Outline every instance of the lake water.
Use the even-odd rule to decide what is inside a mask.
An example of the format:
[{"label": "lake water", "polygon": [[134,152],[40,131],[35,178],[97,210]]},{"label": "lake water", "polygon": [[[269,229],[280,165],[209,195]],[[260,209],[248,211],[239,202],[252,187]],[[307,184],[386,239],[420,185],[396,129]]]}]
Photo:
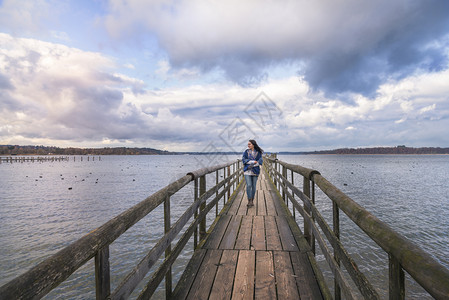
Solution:
[{"label": "lake water", "polygon": [[[64,162],[46,162],[0,163],[0,286],[13,278],[147,197],[174,180],[209,163],[207,156],[185,156],[102,156],[100,160],[72,158]],[[323,155],[279,155],[278,159],[319,170],[321,174],[348,195],[394,229],[419,245],[442,264],[449,267],[449,156],[441,155],[424,156],[404,155],[361,156]],[[157,209],[141,221],[111,245],[111,277],[113,289],[120,281],[152,247],[163,232],[163,223],[161,209]],[[386,297],[388,260],[385,254],[346,218],[342,215],[342,242],[382,296]],[[59,287],[47,295],[47,299],[94,299],[94,264],[89,262]],[[171,202],[172,222],[180,216],[191,203],[193,196],[192,185],[188,184]],[[190,242],[173,268],[174,282],[178,279],[194,247]],[[412,281],[407,279],[407,299],[431,299]],[[329,221],[331,209],[330,201],[317,191],[317,205]],[[317,257],[325,273],[327,273],[322,255],[318,252]],[[163,298],[164,293],[161,287],[154,298]],[[223,161],[240,158],[228,156],[220,159]],[[208,179],[208,186],[215,182]],[[222,162],[214,158],[217,164]],[[208,225],[213,221],[209,218]]]}]

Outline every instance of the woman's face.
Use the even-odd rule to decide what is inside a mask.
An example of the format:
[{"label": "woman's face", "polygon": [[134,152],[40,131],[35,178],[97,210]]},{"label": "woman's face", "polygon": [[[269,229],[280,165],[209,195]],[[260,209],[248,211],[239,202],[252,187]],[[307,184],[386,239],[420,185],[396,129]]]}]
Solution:
[{"label": "woman's face", "polygon": [[248,147],[251,151],[252,150],[254,149],[254,145],[250,142],[248,142]]}]

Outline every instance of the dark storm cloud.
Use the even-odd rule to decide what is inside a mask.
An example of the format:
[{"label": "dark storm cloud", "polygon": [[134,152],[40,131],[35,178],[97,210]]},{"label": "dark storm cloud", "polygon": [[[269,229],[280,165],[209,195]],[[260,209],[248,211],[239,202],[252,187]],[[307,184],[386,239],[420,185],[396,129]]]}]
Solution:
[{"label": "dark storm cloud", "polygon": [[402,19],[398,19],[389,30],[383,33],[383,38],[377,43],[364,51],[344,52],[333,53],[329,51],[316,57],[312,57],[305,71],[305,78],[315,89],[322,89],[330,93],[339,93],[347,91],[357,92],[368,95],[372,95],[380,84],[389,79],[401,79],[416,71],[433,72],[448,68],[448,58],[444,50],[449,46],[443,38],[449,34],[449,1],[432,1],[430,2],[423,2],[412,10]]},{"label": "dark storm cloud", "polygon": [[244,86],[257,84],[265,79],[271,67],[295,61],[301,66],[298,72],[315,90],[322,90],[331,95],[347,92],[356,92],[371,96],[381,84],[391,79],[400,79],[417,71],[430,72],[448,68],[447,54],[449,27],[449,1],[441,0],[424,1],[420,0],[400,1],[381,0],[368,2],[351,0],[333,1],[324,0],[314,1],[285,0],[281,1],[220,1],[170,1],[157,1],[146,4],[125,1],[111,8],[111,13],[106,19],[106,25],[113,35],[141,36],[141,32],[128,35],[136,28],[147,28],[148,32],[157,37],[161,45],[167,52],[172,66],[176,68],[197,67],[206,72],[219,68],[228,78]]}]

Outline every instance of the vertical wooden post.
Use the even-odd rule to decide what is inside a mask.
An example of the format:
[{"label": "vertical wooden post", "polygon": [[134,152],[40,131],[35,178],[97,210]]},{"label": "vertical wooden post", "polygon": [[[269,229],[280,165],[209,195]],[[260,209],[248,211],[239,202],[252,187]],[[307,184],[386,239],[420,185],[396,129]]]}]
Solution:
[{"label": "vertical wooden post", "polygon": [[[232,166],[233,173],[232,173],[234,177],[236,171],[236,167],[235,162]],[[235,190],[236,186],[236,181],[233,185],[233,190]]]},{"label": "vertical wooden post", "polygon": [[[226,193],[224,193],[223,196],[223,205],[227,204],[226,203]],[[226,168],[223,168],[223,179],[226,179]],[[223,188],[223,190],[227,187],[224,185]]]},{"label": "vertical wooden post", "polygon": [[[312,234],[311,230],[311,226],[306,222],[304,222],[304,235],[310,246],[311,244],[312,246],[312,240],[311,236]],[[304,177],[303,178],[303,192],[305,195],[306,196],[310,198],[311,194],[310,187],[310,181],[308,178]],[[306,212],[310,215],[311,215],[311,210],[305,205],[304,204],[304,208]]]},{"label": "vertical wooden post", "polygon": [[[291,182],[294,187],[294,173],[292,169],[291,171]],[[294,205],[292,205],[293,212],[293,216],[296,223],[296,216],[295,212],[296,210]],[[292,190],[292,196],[293,200],[295,197],[295,195]]]},{"label": "vertical wooden post", "polygon": [[[228,201],[229,201],[231,193],[231,186],[229,181],[228,186],[228,193],[227,191],[228,196],[226,197],[228,197]],[[231,170],[229,165],[227,168],[228,174],[229,179],[232,179],[230,178],[231,172],[230,174]]]},{"label": "vertical wooden post", "polygon": [[[216,172],[216,185],[218,185],[219,180],[218,169]],[[217,198],[216,209],[216,218],[218,215],[218,204],[219,202]],[[218,188],[216,191],[216,199],[218,196]]]},{"label": "vertical wooden post", "polygon": [[[171,197],[167,196],[164,202],[164,233],[166,234],[170,231],[171,225],[171,221],[170,202],[170,198]],[[172,288],[172,271],[171,266],[167,271],[165,278],[166,299],[170,299],[171,298]],[[170,243],[165,251],[165,258],[167,258],[171,253],[171,243]]]},{"label": "vertical wooden post", "polygon": [[[206,234],[206,216],[204,216],[203,219],[200,220],[199,232],[200,236],[200,240],[203,240]],[[200,177],[199,190],[199,197],[201,197],[206,191],[206,175],[204,175]],[[200,211],[203,211],[206,207],[206,201],[204,201],[200,206]]]},{"label": "vertical wooden post", "polygon": [[[197,177],[194,181],[194,201],[195,203],[198,199],[198,181]],[[196,249],[198,244],[198,226],[196,226],[194,232],[194,249]],[[198,209],[196,209],[194,213],[194,218],[196,219],[198,216]]]},{"label": "vertical wooden post", "polygon": [[276,173],[278,169],[278,162],[276,161],[274,161],[274,169],[273,176],[274,184],[276,187],[279,192],[279,190],[278,183],[276,179],[276,175],[277,177]]},{"label": "vertical wooden post", "polygon": [[237,187],[240,183],[240,171],[239,173],[240,165],[240,161],[237,161],[237,173],[238,171],[237,178]]},{"label": "vertical wooden post", "polygon": [[[286,183],[284,182],[283,182],[282,187],[282,198],[285,203],[287,203],[287,209],[288,207],[288,201],[286,201],[286,195],[285,191],[286,187]],[[287,174],[287,170],[285,166],[282,166],[282,175],[285,179],[286,181]]]},{"label": "vertical wooden post", "polygon": [[389,300],[401,300],[405,299],[405,291],[404,272],[398,260],[394,257],[389,254]]},{"label": "vertical wooden post", "polygon": [[[335,236],[336,234],[337,239],[340,239],[340,233],[339,210],[338,206],[334,201],[333,203],[333,229]],[[336,300],[340,300],[341,298],[341,289],[336,279],[334,279],[334,288],[335,286],[334,293],[334,299]],[[340,259],[335,249],[334,250],[334,258],[336,262],[338,267],[340,267]]]},{"label": "vertical wooden post", "polygon": [[[313,180],[311,183],[312,192],[311,193],[311,202],[312,202],[314,206],[315,204],[315,184]],[[311,245],[312,251],[314,255],[316,254],[315,250],[315,240],[313,232],[311,230],[310,234],[311,238]],[[313,214],[312,213],[312,218],[313,222],[315,222],[315,218]]]},{"label": "vertical wooden post", "polygon": [[109,252],[109,246],[105,246],[105,247],[98,251],[95,257],[95,270],[96,292],[96,299],[98,300],[107,299],[110,294],[110,275]]}]

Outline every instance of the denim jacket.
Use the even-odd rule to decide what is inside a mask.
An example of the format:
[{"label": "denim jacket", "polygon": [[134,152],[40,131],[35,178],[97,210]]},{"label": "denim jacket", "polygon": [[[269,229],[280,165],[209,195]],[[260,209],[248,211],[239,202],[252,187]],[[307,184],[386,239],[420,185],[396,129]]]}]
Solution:
[{"label": "denim jacket", "polygon": [[[253,160],[257,161],[259,165],[262,165],[263,162],[262,155],[260,152],[256,151],[256,157],[252,157],[249,152],[249,149],[246,149],[243,154],[242,161],[244,165],[244,172],[248,170],[250,167],[249,161]],[[258,166],[256,166],[252,168],[252,171],[257,175],[261,174],[260,173],[260,167]]]}]

